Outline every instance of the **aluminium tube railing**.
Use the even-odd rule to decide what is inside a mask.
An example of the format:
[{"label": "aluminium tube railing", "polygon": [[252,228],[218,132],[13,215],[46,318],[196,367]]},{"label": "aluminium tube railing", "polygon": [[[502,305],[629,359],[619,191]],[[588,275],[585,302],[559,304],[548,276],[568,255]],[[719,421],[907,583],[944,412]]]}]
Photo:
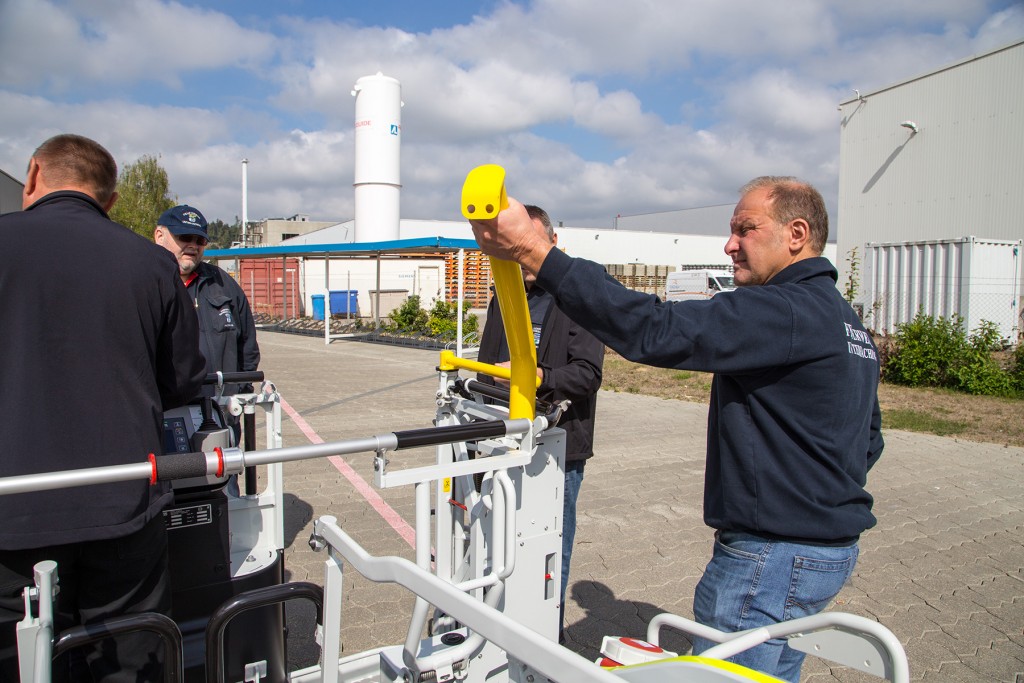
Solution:
[{"label": "aluminium tube railing", "polygon": [[200,476],[233,474],[241,472],[245,467],[364,452],[393,450],[460,441],[527,433],[531,427],[530,419],[482,421],[464,425],[456,425],[395,432],[370,437],[302,446],[243,452],[236,448],[218,449],[211,453],[188,453],[151,456],[147,462],[0,478],[0,495],[5,495],[96,484],[145,479],[152,483]]},{"label": "aluminium tube railing", "polygon": [[[531,668],[560,683],[622,683],[620,678],[504,615],[496,609],[477,600],[427,570],[404,558],[372,556],[338,526],[334,517],[324,516],[315,521],[313,537],[331,548],[364,577],[374,582],[398,584],[425,600],[484,638],[522,661],[528,661]],[[330,643],[329,628],[336,631],[337,625],[325,624],[325,643]],[[328,562],[340,567],[341,563],[331,552]],[[324,683],[337,679],[324,670],[323,677]],[[333,589],[325,585],[325,594],[330,594]],[[328,581],[337,580],[328,572]]]}]

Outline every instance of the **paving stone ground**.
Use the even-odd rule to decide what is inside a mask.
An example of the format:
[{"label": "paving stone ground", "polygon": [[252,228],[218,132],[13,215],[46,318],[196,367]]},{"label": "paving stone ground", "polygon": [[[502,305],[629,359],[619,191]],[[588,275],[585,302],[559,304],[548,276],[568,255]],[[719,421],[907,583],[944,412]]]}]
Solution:
[{"label": "paving stone ground", "polygon": [[[934,683],[977,681],[1024,682],[1024,449],[888,430],[884,455],[868,477],[878,523],[861,538],[861,557],[854,576],[833,608],[880,621],[894,632],[908,651],[912,680]],[[569,648],[592,660],[602,637],[609,634],[643,637],[650,617],[664,611],[692,617],[692,593],[711,551],[712,533],[701,521],[706,408],[698,404],[602,391],[598,400],[596,456],[588,465],[580,500],[578,528],[566,608]],[[435,410],[437,352],[348,341],[325,345],[323,339],[260,331],[261,367],[290,406],[327,442],[429,426]],[[379,516],[331,462],[323,458],[285,465],[286,572],[288,580],[323,581],[323,556],[309,550],[307,543],[314,518],[329,513],[372,554],[413,558],[412,548]],[[344,654],[404,641],[413,600],[403,589],[373,583],[347,572],[342,635]],[[297,667],[313,662],[317,651],[310,638],[311,608],[289,606],[290,662]],[[879,679],[809,658],[802,679],[814,683],[871,681]],[[412,488],[378,491],[407,522],[413,522]],[[433,449],[393,453],[394,468],[432,462]],[[372,482],[371,453],[344,457],[364,480]],[[293,422],[286,417],[283,432],[286,446],[309,443]],[[668,648],[686,650],[687,644],[680,636],[664,640]]]}]

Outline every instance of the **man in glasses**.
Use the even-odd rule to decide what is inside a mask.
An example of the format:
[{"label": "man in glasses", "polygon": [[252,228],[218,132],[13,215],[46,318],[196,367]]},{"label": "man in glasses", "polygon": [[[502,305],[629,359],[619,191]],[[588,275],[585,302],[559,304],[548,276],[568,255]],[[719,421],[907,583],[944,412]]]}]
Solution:
[{"label": "man in glasses", "polygon": [[[204,251],[208,242],[207,221],[199,210],[188,205],[179,205],[165,211],[160,217],[154,233],[155,242],[171,252],[177,260],[181,277],[198,316],[200,332],[200,349],[205,357],[207,373],[222,372],[249,372],[258,369],[260,357],[254,321],[248,301],[242,289],[226,271],[212,264],[203,262]],[[226,384],[224,394],[228,395],[252,390],[250,385]],[[204,386],[204,395],[213,395],[213,386]],[[237,494],[237,484],[233,477],[229,488]],[[240,430],[234,425],[236,436]]]}]

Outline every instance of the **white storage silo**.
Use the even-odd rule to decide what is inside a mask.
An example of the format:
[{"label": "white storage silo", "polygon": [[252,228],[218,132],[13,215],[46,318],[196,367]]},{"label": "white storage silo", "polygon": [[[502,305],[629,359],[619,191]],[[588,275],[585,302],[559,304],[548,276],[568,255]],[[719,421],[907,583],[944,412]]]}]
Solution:
[{"label": "white storage silo", "polygon": [[399,80],[378,73],[358,79],[352,92],[356,99],[355,108],[354,241],[361,242],[399,239],[400,195],[401,87]]}]

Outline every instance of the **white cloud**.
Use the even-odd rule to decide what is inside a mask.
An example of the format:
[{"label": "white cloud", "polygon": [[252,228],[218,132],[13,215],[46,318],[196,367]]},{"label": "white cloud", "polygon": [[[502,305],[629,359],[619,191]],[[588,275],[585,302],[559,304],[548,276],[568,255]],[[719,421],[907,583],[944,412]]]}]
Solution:
[{"label": "white cloud", "polygon": [[727,3],[709,3],[698,0],[668,2],[663,0],[637,0],[627,3],[616,0],[535,0],[527,12],[517,5],[502,6],[490,17],[480,18],[471,25],[453,29],[451,39],[463,59],[503,58],[532,69],[553,64],[584,75],[623,74],[644,79],[648,72],[689,67],[696,53],[733,58],[755,55],[798,55],[834,40],[835,32],[824,4],[811,0],[787,2],[784,9],[776,9],[757,0],[739,0]]},{"label": "white cloud", "polygon": [[657,116],[644,113],[641,102],[634,93],[624,90],[615,91],[602,96],[595,85],[591,83],[583,83],[574,88],[573,118],[576,124],[590,131],[616,139],[634,139],[644,137],[661,124]]},{"label": "white cloud", "polygon": [[[37,143],[56,132],[80,132],[106,144],[123,165],[144,154],[159,155],[178,197],[200,207],[212,219],[240,215],[240,159],[249,158],[249,218],[305,213],[318,220],[352,217],[354,83],[358,78],[380,71],[401,81],[403,98],[402,215],[418,218],[457,218],[460,187],[467,170],[483,162],[506,165],[511,194],[544,206],[566,224],[610,225],[615,215],[732,202],[737,188],[752,176],[774,172],[803,176],[834,197],[838,170],[838,103],[853,91],[883,87],[1024,36],[1024,7],[1001,0],[938,0],[926,3],[893,3],[889,0],[840,3],[799,0],[781,5],[745,0],[727,3],[656,0],[546,0],[503,4],[467,23],[420,33],[296,15],[239,19],[193,4],[152,0],[0,0],[0,167],[18,176]],[[250,87],[236,92],[234,82],[241,74]]]},{"label": "white cloud", "polygon": [[13,153],[24,157],[20,164],[26,164],[31,151],[49,136],[64,132],[73,132],[93,138],[108,148],[122,164],[144,154],[160,154],[175,150],[201,149],[230,133],[232,126],[221,114],[194,107],[151,107],[121,100],[100,100],[82,104],[64,103],[37,96],[24,95],[0,90],[0,130],[17,132],[0,138],[7,141]]},{"label": "white cloud", "polygon": [[151,0],[95,0],[68,3],[51,0],[5,0],[0,15],[0,79],[10,85],[44,84],[59,92],[102,84],[124,85],[141,81],[156,82],[179,89],[185,74],[196,69],[251,68],[273,55],[272,35],[243,28],[225,14],[172,2],[168,3]]},{"label": "white cloud", "polygon": [[977,52],[981,52],[1001,47],[1019,39],[1024,35],[1024,4],[1018,3],[994,14],[985,21],[979,29],[973,43]]},{"label": "white cloud", "polygon": [[991,3],[984,0],[931,0],[927,2],[894,2],[890,0],[860,0],[856,2],[835,3],[834,10],[840,23],[854,30],[875,30],[881,27],[891,28],[898,26],[904,29],[918,30],[923,23],[935,23],[941,25],[956,23],[978,22],[989,14]]},{"label": "white cloud", "polygon": [[[633,94],[622,90],[604,96],[592,81],[578,81],[552,64],[535,69],[522,64],[490,58],[470,62],[452,61],[436,49],[439,35],[413,35],[394,29],[367,29],[360,32],[345,24],[309,27],[313,54],[282,66],[277,76],[283,90],[274,100],[280,106],[289,108],[312,107],[324,113],[350,112],[352,105],[351,89],[358,78],[380,71],[402,82],[403,128],[408,135],[459,141],[524,130],[540,124],[573,120],[600,133],[628,130],[620,119],[635,114],[639,117],[633,127],[644,125],[640,102]],[[348,121],[332,121],[332,125],[348,125]]]},{"label": "white cloud", "polygon": [[785,70],[768,68],[761,69],[744,79],[728,83],[723,90],[722,112],[727,120],[740,129],[751,130],[760,129],[765,137],[781,137],[797,144],[809,137],[835,133],[838,129],[837,95],[835,91]]}]

